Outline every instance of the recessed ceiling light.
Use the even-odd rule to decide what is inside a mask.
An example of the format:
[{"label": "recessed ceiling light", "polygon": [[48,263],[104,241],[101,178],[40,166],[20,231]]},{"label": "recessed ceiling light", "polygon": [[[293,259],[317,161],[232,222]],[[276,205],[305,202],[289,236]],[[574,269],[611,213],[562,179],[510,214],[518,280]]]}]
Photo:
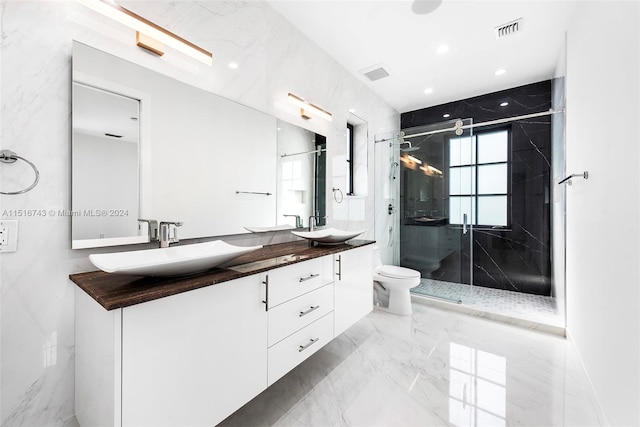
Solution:
[{"label": "recessed ceiling light", "polygon": [[232,62],[228,64],[229,68],[234,69],[236,69],[240,66],[237,64],[238,63]]},{"label": "recessed ceiling light", "polygon": [[436,50],[437,53],[439,54],[443,54],[449,51],[449,49],[448,45],[444,44],[438,46]]},{"label": "recessed ceiling light", "polygon": [[502,75],[506,73],[506,69],[502,68],[499,69],[495,71],[495,75],[498,76]]},{"label": "recessed ceiling light", "polygon": [[443,116],[443,118],[449,118],[450,116],[450,114],[449,113],[445,113]]},{"label": "recessed ceiling light", "polygon": [[505,107],[509,105],[509,102],[504,102],[500,103],[501,108],[502,107]]},{"label": "recessed ceiling light", "polygon": [[431,88],[426,88],[424,91],[425,94],[429,94],[433,93],[433,89]]}]

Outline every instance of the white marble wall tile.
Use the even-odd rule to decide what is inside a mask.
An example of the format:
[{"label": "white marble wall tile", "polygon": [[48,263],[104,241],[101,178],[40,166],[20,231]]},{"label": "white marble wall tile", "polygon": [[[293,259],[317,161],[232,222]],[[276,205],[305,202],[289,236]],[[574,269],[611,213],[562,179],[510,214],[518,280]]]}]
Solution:
[{"label": "white marble wall tile", "polygon": [[[327,136],[329,164],[334,156],[344,155],[342,139],[349,109],[354,107],[371,128],[398,126],[400,116],[263,2],[179,1],[124,1],[126,7],[215,52],[214,67],[205,67],[175,53],[159,59],[133,46],[134,33],[71,1],[43,1],[3,1],[0,5],[2,32],[0,63],[2,102],[0,124],[0,148],[12,150],[34,162],[41,171],[41,181],[33,191],[20,196],[0,196],[1,209],[37,209],[54,210],[70,208],[70,113],[71,43],[74,39],[213,92]],[[18,252],[0,255],[1,397],[0,422],[3,426],[26,425],[65,425],[73,422],[74,354],[73,286],[67,274],[93,269],[86,257],[91,252],[139,249],[146,246],[71,251],[69,218],[53,216],[20,218]],[[286,102],[286,92],[295,92],[335,113],[333,123],[317,119],[307,122],[300,119]],[[228,241],[268,244],[291,239],[289,233],[269,233],[264,235],[231,236]],[[364,220],[357,222],[370,230],[365,238],[374,238],[374,192],[370,190],[364,202]],[[373,134],[370,130],[368,151],[369,189],[373,188]],[[0,170],[3,185],[25,177],[12,174],[4,167]],[[335,226],[356,227],[348,221],[335,222]],[[236,71],[226,65],[233,61],[240,65]],[[332,194],[328,191],[327,202],[331,209]]]}]

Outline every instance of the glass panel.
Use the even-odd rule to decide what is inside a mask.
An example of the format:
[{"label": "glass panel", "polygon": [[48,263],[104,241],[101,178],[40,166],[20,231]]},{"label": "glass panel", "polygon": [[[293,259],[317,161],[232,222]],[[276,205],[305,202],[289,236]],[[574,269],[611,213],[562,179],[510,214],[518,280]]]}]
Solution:
[{"label": "glass panel", "polygon": [[465,196],[460,197],[458,196],[452,196],[450,199],[450,224],[454,224],[461,225],[464,223],[464,215],[467,215],[466,223],[468,225],[472,223],[472,218],[476,217],[475,216],[475,202],[474,204],[475,197]]},{"label": "glass panel", "polygon": [[505,162],[508,160],[508,132],[505,130],[495,132],[485,133],[477,135],[478,143],[478,163]]},{"label": "glass panel", "polygon": [[[468,132],[458,135],[449,130],[439,133],[440,129],[451,129],[455,124],[450,121],[432,125],[403,129],[406,135],[437,131],[428,135],[410,138],[414,149],[410,152],[400,151],[400,146],[394,142],[393,146],[400,158],[410,154],[424,162],[420,165],[400,160],[396,163],[395,158],[386,157],[390,162],[389,182],[394,182],[394,176],[399,180],[401,212],[399,216],[400,236],[400,266],[420,271],[421,283],[411,291],[416,294],[435,297],[459,303],[469,293],[471,278],[471,250],[473,195],[475,184],[475,141]],[[462,229],[463,215],[467,214],[467,228]],[[462,122],[467,125],[472,122],[468,119]]]},{"label": "glass panel", "polygon": [[507,194],[507,180],[508,176],[507,163],[503,164],[497,164],[478,166],[478,194]]},{"label": "glass panel", "polygon": [[503,196],[482,196],[478,197],[478,219],[477,223],[481,225],[502,226],[507,226],[507,195]]},{"label": "glass panel", "polygon": [[449,172],[449,182],[450,188],[449,193],[452,195],[469,195],[474,193],[475,189],[475,167],[458,167],[456,168],[451,168]]},{"label": "glass panel", "polygon": [[449,142],[450,156],[450,160],[449,165],[452,166],[466,165],[475,163],[475,142],[472,136],[463,136],[459,137],[451,138]]}]

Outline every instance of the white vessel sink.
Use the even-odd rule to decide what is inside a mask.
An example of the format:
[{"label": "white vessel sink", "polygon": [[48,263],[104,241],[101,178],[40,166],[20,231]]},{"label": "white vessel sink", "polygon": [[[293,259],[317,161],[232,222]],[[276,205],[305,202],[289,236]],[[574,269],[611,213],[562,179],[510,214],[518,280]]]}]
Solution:
[{"label": "white vessel sink", "polygon": [[346,231],[333,228],[326,228],[309,232],[291,231],[292,234],[318,243],[324,245],[336,245],[341,244],[367,231],[368,230],[352,231]]},{"label": "white vessel sink", "polygon": [[137,251],[90,255],[89,259],[95,266],[104,271],[110,273],[150,276],[177,276],[197,273],[205,271],[246,253],[262,248],[262,246],[242,247],[231,245],[219,240],[211,242]]}]

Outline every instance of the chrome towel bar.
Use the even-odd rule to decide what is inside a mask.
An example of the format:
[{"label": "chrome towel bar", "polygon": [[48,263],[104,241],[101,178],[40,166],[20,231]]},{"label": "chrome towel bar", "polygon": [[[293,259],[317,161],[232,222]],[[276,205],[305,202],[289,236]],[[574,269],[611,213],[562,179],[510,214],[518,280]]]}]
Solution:
[{"label": "chrome towel bar", "polygon": [[571,181],[570,180],[575,177],[583,177],[584,179],[588,179],[588,172],[586,171],[581,174],[572,174],[568,176],[562,180],[558,182],[558,184],[562,184],[568,182],[569,185],[571,185]]},{"label": "chrome towel bar", "polygon": [[246,194],[263,195],[268,196],[272,195],[272,193],[266,192],[260,192],[242,191],[236,191],[236,194]]}]

